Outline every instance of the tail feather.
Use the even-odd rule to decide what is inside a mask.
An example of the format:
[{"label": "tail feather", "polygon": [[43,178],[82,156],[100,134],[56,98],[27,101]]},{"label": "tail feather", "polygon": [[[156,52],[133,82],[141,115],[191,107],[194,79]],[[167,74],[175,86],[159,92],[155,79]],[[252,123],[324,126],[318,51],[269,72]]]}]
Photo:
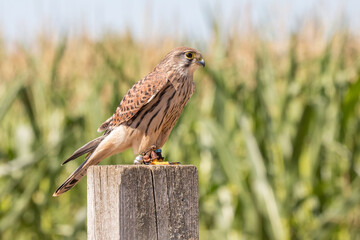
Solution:
[{"label": "tail feather", "polygon": [[85,154],[85,153],[89,153],[88,156],[92,153],[104,138],[105,136],[103,135],[89,142],[80,148],[75,151],[69,158],[65,160],[62,164],[63,165],[69,162],[70,161],[75,159]]},{"label": "tail feather", "polygon": [[83,154],[88,153],[85,161],[77,168],[53,194],[54,197],[58,196],[66,192],[76,185],[81,179],[81,178],[87,174],[87,170],[91,165],[96,165],[104,159],[114,154],[119,153],[125,150],[131,146],[129,142],[126,137],[126,128],[119,126],[115,131],[108,135],[103,136],[93,140],[74,152],[74,154],[64,162],[64,164],[69,161]]},{"label": "tail feather", "polygon": [[82,177],[86,175],[87,170],[90,165],[86,165],[86,164],[91,156],[89,156],[71,175],[66,179],[54,193],[53,196],[55,197],[60,195],[66,192],[76,185],[80,180]]},{"label": "tail feather", "polygon": [[88,153],[91,155],[88,155],[85,161],[76,169],[54,193],[53,196],[58,196],[66,192],[76,185],[81,179],[81,178],[87,174],[87,170],[90,166],[95,165],[102,161],[105,158],[112,155],[114,152],[113,145],[107,141],[103,141],[99,147],[99,148],[94,149],[92,153]]},{"label": "tail feather", "polygon": [[102,160],[101,155],[97,154],[94,154],[97,156],[93,156],[93,154],[98,146],[106,136],[103,135],[89,142],[74,152],[69,158],[65,160],[62,164],[63,165],[72,160],[77,158],[82,155],[87,153],[85,161],[66,179],[64,183],[62,183],[60,187],[54,192],[53,197],[58,196],[65,192],[69,190],[73,187],[80,181],[82,177],[86,175],[88,167],[95,164],[98,164],[100,160]]}]

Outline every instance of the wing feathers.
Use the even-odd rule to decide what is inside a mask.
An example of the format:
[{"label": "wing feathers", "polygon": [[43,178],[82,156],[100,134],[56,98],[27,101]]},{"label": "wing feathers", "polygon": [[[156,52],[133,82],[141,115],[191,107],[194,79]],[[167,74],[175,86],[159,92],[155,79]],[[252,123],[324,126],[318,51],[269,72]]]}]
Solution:
[{"label": "wing feathers", "polygon": [[120,125],[120,124],[129,120],[144,106],[151,101],[158,92],[165,86],[168,81],[165,73],[154,71],[144,78],[138,82],[129,90],[120,103],[112,117],[108,119],[99,127],[98,131],[106,130],[111,131],[115,127]]},{"label": "wing feathers", "polygon": [[99,132],[101,132],[107,129],[109,125],[112,121],[113,120],[113,116],[112,116],[109,118],[103,123],[101,125],[97,130]]}]

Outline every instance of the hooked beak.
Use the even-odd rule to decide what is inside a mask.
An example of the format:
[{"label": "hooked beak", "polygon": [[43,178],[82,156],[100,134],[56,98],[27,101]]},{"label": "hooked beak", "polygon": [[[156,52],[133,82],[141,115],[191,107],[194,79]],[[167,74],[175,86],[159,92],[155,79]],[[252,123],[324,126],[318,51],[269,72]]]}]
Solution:
[{"label": "hooked beak", "polygon": [[203,58],[202,58],[198,60],[197,61],[196,63],[203,66],[204,68],[205,66],[205,62]]}]

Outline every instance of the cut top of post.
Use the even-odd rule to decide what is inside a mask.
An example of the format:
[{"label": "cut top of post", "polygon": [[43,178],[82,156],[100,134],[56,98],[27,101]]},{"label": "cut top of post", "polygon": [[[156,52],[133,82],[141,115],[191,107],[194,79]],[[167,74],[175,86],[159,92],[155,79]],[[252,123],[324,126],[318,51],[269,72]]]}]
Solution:
[{"label": "cut top of post", "polygon": [[137,166],[139,165],[114,165],[110,166],[93,166],[88,169],[88,239],[193,239],[199,239],[198,219],[199,217],[198,202],[198,174],[195,166],[187,165]]}]

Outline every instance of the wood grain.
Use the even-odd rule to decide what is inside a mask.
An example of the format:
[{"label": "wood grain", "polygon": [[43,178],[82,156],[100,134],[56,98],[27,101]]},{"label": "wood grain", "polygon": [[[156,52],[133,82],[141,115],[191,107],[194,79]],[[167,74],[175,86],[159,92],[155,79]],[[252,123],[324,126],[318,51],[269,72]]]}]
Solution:
[{"label": "wood grain", "polygon": [[125,165],[115,165],[111,166],[93,166],[89,168],[88,173],[88,239],[154,239],[158,240],[177,239],[199,239],[198,222],[198,176],[196,167],[187,165],[167,166],[147,166]]}]

